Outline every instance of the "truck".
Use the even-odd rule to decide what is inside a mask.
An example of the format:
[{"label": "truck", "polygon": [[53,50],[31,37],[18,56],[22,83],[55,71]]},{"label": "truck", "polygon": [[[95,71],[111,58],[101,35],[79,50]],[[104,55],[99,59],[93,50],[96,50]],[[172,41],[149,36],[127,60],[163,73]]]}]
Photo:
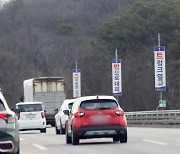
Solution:
[{"label": "truck", "polygon": [[63,77],[39,77],[35,78],[24,80],[23,84],[24,90],[24,102],[42,102],[45,111],[46,123],[51,125],[54,126],[55,126],[55,115],[65,99],[66,99],[65,94],[65,81]]}]

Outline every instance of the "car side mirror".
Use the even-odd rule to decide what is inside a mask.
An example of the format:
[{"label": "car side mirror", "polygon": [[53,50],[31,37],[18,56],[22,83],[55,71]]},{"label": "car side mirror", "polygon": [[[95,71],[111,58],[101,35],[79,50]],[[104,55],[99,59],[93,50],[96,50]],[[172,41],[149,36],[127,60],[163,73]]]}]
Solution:
[{"label": "car side mirror", "polygon": [[58,113],[58,109],[53,110],[55,111],[55,114]]},{"label": "car side mirror", "polygon": [[70,113],[69,110],[63,110],[63,112],[64,114],[69,116]]},{"label": "car side mirror", "polygon": [[14,108],[11,110],[17,114],[21,113],[20,112],[20,110],[16,108]]}]

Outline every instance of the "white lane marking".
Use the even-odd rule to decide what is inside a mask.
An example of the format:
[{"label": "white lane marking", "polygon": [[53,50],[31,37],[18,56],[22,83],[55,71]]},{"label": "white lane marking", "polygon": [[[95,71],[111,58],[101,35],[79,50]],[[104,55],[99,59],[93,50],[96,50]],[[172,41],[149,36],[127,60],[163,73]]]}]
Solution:
[{"label": "white lane marking", "polygon": [[26,140],[27,139],[21,138],[20,137],[20,141]]},{"label": "white lane marking", "polygon": [[163,145],[167,145],[167,143],[154,141],[153,140],[143,139],[143,141],[156,144]]},{"label": "white lane marking", "polygon": [[45,147],[38,144],[34,144],[32,145],[40,149],[41,150],[47,150],[49,149]]}]

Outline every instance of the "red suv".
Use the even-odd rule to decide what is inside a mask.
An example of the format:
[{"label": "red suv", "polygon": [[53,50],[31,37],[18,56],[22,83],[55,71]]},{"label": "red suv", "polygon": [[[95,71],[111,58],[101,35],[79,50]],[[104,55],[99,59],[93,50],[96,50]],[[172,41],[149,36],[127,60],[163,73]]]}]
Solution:
[{"label": "red suv", "polygon": [[127,141],[127,123],[126,118],[124,112],[119,105],[116,99],[112,96],[89,96],[85,97],[81,97],[76,99],[72,108],[72,110],[69,114],[69,110],[65,110],[64,113],[69,115],[69,117],[67,121],[66,122],[66,143],[71,143],[75,145],[79,144],[79,140],[81,139],[94,138],[101,138],[106,137],[113,138],[113,141],[119,141],[122,143],[126,143]]}]

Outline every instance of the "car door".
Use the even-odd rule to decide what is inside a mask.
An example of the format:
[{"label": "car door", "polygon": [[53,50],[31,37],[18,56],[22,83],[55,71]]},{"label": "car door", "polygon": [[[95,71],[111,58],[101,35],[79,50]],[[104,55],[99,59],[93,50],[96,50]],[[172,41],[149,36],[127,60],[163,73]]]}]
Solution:
[{"label": "car door", "polygon": [[72,130],[71,131],[73,121],[74,113],[75,113],[77,109],[78,103],[74,103],[72,106],[72,110],[68,110],[70,111],[68,118],[66,122],[66,131],[69,133],[67,134],[71,134]]},{"label": "car door", "polygon": [[63,103],[59,111],[56,116],[56,122],[57,128],[60,128],[61,124],[61,119],[63,112],[63,111],[65,107],[65,103]]},{"label": "car door", "polygon": [[4,105],[3,101],[0,99],[0,138],[4,135],[7,129],[7,121],[6,120],[7,116],[7,112]]}]

